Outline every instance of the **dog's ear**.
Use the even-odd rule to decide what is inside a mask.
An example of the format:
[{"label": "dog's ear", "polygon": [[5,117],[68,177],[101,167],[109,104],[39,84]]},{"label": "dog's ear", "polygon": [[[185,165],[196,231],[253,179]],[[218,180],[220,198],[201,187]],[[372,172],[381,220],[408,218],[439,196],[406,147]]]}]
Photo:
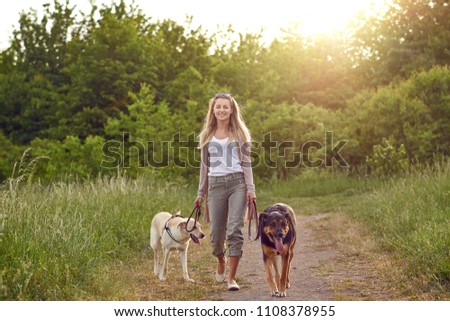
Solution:
[{"label": "dog's ear", "polygon": [[185,221],[180,221],[182,222],[178,223],[177,228],[185,229],[187,225],[187,222]]},{"label": "dog's ear", "polygon": [[177,211],[179,212],[176,212],[175,216],[181,216],[181,211]]},{"label": "dog's ear", "polygon": [[267,219],[268,215],[266,212],[263,212],[259,214],[259,226],[260,226],[264,225]]},{"label": "dog's ear", "polygon": [[290,215],[287,211],[284,215],[286,219],[289,223],[291,225],[293,225],[293,223],[291,215]]}]

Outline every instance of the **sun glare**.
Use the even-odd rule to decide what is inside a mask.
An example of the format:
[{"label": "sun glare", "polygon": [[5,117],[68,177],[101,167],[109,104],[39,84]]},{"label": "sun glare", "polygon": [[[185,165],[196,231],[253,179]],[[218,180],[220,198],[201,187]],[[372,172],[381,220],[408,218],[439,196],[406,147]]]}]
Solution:
[{"label": "sun glare", "polygon": [[345,0],[335,1],[331,0],[327,1],[321,1],[309,1],[306,9],[310,12],[301,22],[299,31],[307,35],[311,35],[325,33],[332,33],[332,32],[345,29],[349,22],[361,11],[365,14],[375,14],[386,5],[386,0]]},{"label": "sun glare", "polygon": [[376,14],[386,7],[388,0],[324,0],[314,1],[310,1],[302,1],[304,10],[298,20],[294,21],[297,25],[298,32],[306,36],[313,36],[319,34],[329,34],[338,31],[344,30],[351,20],[360,12],[362,12],[366,15]]}]

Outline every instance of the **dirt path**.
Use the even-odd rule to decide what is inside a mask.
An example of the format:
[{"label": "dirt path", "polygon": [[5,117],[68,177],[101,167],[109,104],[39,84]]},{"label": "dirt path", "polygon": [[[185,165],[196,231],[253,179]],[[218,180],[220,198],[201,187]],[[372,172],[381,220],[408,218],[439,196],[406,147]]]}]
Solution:
[{"label": "dirt path", "polygon": [[[437,297],[442,297],[439,291],[436,296],[432,291],[418,291],[423,285],[414,281],[404,270],[404,264],[380,246],[380,242],[375,241],[373,235],[364,224],[351,219],[346,215],[332,212],[307,216],[297,215],[297,232],[298,238],[290,276],[292,286],[287,291],[287,298],[271,297],[265,277],[260,241],[244,241],[244,253],[239,266],[237,280],[242,290],[235,292],[226,291],[226,283],[217,284],[214,279],[216,261],[211,255],[210,244],[206,241],[198,247],[191,246],[189,254],[189,263],[190,275],[196,280],[195,285],[184,281],[181,273],[179,259],[174,256],[170,261],[168,273],[171,277],[165,282],[161,282],[153,274],[153,262],[151,253],[137,259],[135,264],[120,265],[109,271],[104,275],[116,274],[111,279],[116,281],[105,289],[108,299],[123,300],[209,300],[242,301],[273,301],[278,300],[301,301],[368,300],[380,301],[397,300],[433,300]],[[110,292],[114,292],[114,298],[110,297]]]},{"label": "dirt path", "polygon": [[[293,260],[291,272],[291,287],[287,292],[287,300],[385,300],[402,299],[398,292],[392,289],[391,280],[387,279],[386,275],[390,269],[389,260],[384,259],[381,253],[377,253],[376,248],[372,241],[367,239],[363,227],[343,216],[335,213],[324,213],[311,216],[298,216],[298,222],[297,231],[299,236],[296,246],[296,254]],[[269,291],[265,277],[259,240],[255,242],[245,241],[244,252],[238,271],[238,281],[242,289],[238,292],[218,291],[211,300],[266,301],[283,299],[271,297]]]}]

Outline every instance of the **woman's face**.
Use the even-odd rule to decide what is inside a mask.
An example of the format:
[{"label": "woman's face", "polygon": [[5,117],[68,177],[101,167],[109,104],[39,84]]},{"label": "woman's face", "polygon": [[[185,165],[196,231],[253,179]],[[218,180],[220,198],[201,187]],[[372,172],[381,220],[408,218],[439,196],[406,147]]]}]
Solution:
[{"label": "woman's face", "polygon": [[215,116],[218,121],[224,121],[229,120],[230,117],[233,112],[232,109],[230,100],[229,100],[225,98],[218,98],[215,102],[215,104],[213,108],[213,112]]}]

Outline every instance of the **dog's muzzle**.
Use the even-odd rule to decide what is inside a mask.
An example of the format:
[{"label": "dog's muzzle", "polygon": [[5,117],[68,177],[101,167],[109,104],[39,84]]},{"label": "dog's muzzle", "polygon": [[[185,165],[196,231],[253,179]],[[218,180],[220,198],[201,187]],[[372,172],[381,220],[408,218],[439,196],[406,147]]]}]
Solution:
[{"label": "dog's muzzle", "polygon": [[204,238],[206,236],[203,234],[201,234],[199,238],[195,236],[195,235],[191,233],[190,236],[194,243],[198,245],[199,243],[200,245],[200,239]]},{"label": "dog's muzzle", "polygon": [[276,250],[281,254],[283,253],[285,249],[283,243],[283,242],[285,235],[281,232],[277,232],[273,237],[275,245]]}]

